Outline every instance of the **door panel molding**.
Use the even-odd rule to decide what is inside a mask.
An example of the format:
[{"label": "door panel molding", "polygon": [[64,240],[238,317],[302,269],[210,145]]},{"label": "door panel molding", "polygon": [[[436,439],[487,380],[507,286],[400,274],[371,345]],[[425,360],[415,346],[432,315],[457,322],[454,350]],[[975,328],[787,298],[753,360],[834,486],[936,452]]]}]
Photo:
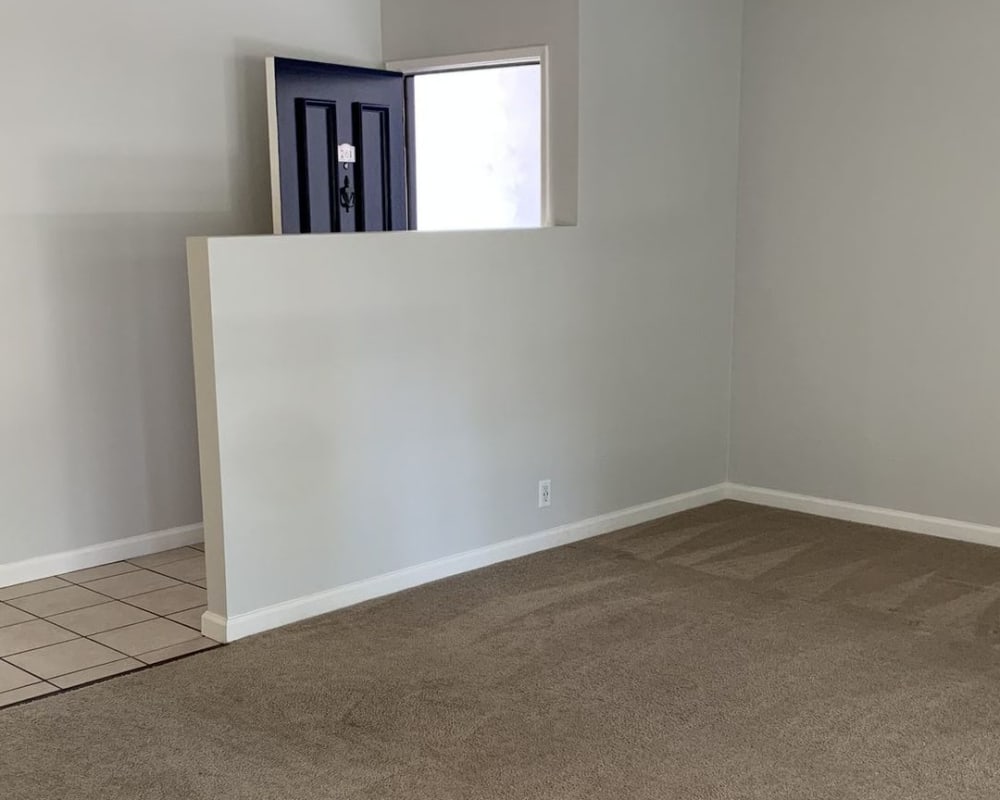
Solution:
[{"label": "door panel molding", "polygon": [[[266,60],[273,224],[275,233],[317,233],[407,229],[404,78],[402,74],[375,69],[273,57]],[[339,162],[338,145],[353,144],[359,160]],[[349,190],[342,181],[349,180]]]},{"label": "door panel molding", "polygon": [[[299,98],[296,101],[296,132],[298,139],[298,152],[297,150],[300,229],[302,233],[310,233],[314,227],[314,215],[324,213],[329,219],[331,230],[338,233],[341,229],[341,217],[336,188],[337,172],[337,144],[339,140],[337,118],[337,102]],[[310,174],[310,156],[314,154],[314,149],[321,147],[327,163],[327,168],[322,187],[313,184],[320,176]],[[311,129],[310,110],[323,110],[320,119],[316,119],[316,124],[322,126],[319,132]],[[321,194],[323,207],[317,208],[314,199],[320,199]],[[323,136],[321,142],[314,139],[311,133]]]},{"label": "door panel molding", "polygon": [[[391,230],[391,206],[390,202],[392,171],[391,149],[394,144],[390,128],[390,108],[386,105],[366,103],[354,103],[355,130],[358,138],[358,162],[356,172],[359,195],[358,210],[359,231],[382,231]],[[369,135],[371,128],[369,121],[373,116],[378,122],[378,150],[371,153]],[[378,220],[372,225],[372,214],[376,209],[372,198],[377,198]],[[370,179],[376,169],[379,185],[375,187]]]}]

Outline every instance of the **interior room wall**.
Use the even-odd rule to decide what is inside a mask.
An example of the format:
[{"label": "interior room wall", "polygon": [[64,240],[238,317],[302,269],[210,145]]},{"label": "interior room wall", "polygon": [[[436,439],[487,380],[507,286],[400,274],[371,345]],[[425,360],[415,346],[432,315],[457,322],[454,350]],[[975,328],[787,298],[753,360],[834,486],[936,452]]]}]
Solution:
[{"label": "interior room wall", "polygon": [[[724,482],[727,464],[736,217],[741,11],[740,0],[633,0],[628,13],[600,0],[580,3],[581,94],[579,227],[530,231],[259,238],[216,238],[191,244],[199,295],[200,353],[214,372],[219,469],[205,471],[220,500],[218,533],[224,528],[228,596],[210,596],[210,611],[234,618],[271,608],[270,624],[328,608],[320,595],[366,579]],[[537,482],[553,479],[552,508],[537,509]],[[386,40],[401,41],[402,17],[386,15]]]},{"label": "interior room wall", "polygon": [[374,0],[174,0],[167,2],[37,0],[23,3],[4,2],[0,11],[0,305],[0,565],[201,521],[201,513],[184,237],[193,234],[250,234],[270,231],[263,57],[276,53],[374,65],[381,63],[380,9]]},{"label": "interior room wall", "polygon": [[383,46],[386,61],[415,59],[544,45],[549,46],[551,149],[551,201],[554,223],[563,225],[575,224],[578,218],[579,96],[579,0],[507,0],[503,3],[484,0],[383,0]]},{"label": "interior room wall", "polygon": [[1000,118],[996,79],[1000,71],[1000,4],[963,0],[823,0],[747,0],[744,49],[739,254],[731,475],[739,483],[991,525],[1000,524],[1000,428],[996,404],[1000,396],[999,313]]}]

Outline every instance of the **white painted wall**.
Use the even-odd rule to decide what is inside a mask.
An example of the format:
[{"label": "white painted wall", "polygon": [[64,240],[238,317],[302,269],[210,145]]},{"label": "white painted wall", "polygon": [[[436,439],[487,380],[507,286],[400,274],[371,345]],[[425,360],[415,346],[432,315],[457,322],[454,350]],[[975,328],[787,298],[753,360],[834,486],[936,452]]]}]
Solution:
[{"label": "white painted wall", "polygon": [[1000,395],[1000,264],[1000,105],[998,98],[1000,3],[971,0],[747,0],[741,166],[742,170],[732,477],[741,483],[987,524],[1000,524],[1000,429],[997,406]]},{"label": "white painted wall", "polygon": [[[726,477],[735,245],[741,6],[739,0],[635,0],[625,15],[610,3],[581,2],[581,134],[580,227],[517,232],[213,239],[191,243],[199,380],[218,392],[203,391],[208,529],[216,570],[224,553],[229,582],[215,581],[209,609],[231,618],[404,568],[717,483]],[[553,479],[553,508],[536,509],[537,480]]]},{"label": "white painted wall", "polygon": [[580,106],[579,0],[382,0],[383,18],[383,47],[386,61],[428,58],[545,45],[549,45],[551,175],[553,220],[559,225],[576,224],[578,217],[578,173]]},{"label": "white painted wall", "polygon": [[0,6],[0,456],[0,565],[201,520],[184,241],[189,234],[257,233],[270,231],[263,56],[276,53],[371,64],[381,62],[379,7],[374,0],[175,0],[169,2],[37,0]]}]

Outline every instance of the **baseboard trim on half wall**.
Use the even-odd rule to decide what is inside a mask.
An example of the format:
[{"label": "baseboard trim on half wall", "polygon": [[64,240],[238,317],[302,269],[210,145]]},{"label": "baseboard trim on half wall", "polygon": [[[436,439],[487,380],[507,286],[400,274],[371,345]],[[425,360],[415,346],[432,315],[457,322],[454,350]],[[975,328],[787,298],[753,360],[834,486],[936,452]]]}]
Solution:
[{"label": "baseboard trim on half wall", "polygon": [[242,614],[226,617],[210,612],[203,615],[202,628],[205,635],[219,642],[230,642],[307,619],[340,610],[357,604],[467,572],[569,544],[723,500],[726,495],[726,486],[722,484],[615,512],[421,564]]},{"label": "baseboard trim on half wall", "polygon": [[726,488],[726,498],[758,505],[805,513],[828,518],[977,544],[1000,547],[1000,527],[929,516],[902,511],[847,502],[808,496],[768,489],[729,483]]},{"label": "baseboard trim on half wall", "polygon": [[8,564],[0,564],[0,588],[6,587],[150,554],[203,542],[203,524],[191,525],[137,536]]}]

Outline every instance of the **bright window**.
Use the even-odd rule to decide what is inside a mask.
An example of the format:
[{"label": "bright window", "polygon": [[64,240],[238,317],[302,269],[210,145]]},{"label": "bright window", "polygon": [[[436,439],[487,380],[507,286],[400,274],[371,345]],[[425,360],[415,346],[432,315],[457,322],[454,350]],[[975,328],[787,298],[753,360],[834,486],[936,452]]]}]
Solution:
[{"label": "bright window", "polygon": [[540,64],[517,64],[414,75],[411,86],[414,142],[411,158],[415,156],[415,209],[418,230],[459,230],[538,227],[544,224],[543,197],[542,69]]}]

